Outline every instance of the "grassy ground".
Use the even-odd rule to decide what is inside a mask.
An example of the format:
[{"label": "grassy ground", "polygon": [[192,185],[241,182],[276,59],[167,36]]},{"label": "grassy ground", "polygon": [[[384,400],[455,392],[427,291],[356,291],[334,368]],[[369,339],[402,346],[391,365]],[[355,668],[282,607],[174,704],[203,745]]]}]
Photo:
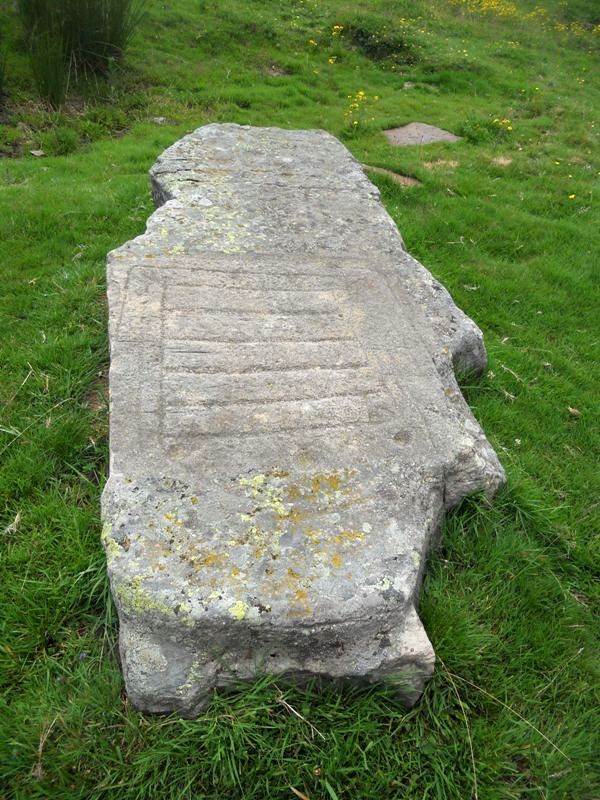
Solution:
[{"label": "grassy ground", "polygon": [[[0,169],[0,349],[0,473],[1,623],[0,798],[307,798],[311,800],[517,798],[592,800],[600,796],[599,536],[600,506],[598,400],[600,381],[598,155],[600,84],[596,68],[600,37],[587,28],[600,21],[593,0],[545,3],[546,13],[528,16],[534,5],[498,0],[412,3],[402,11],[386,0],[355,4],[341,0],[174,0],[169,5],[153,0],[127,60],[111,82],[73,88],[65,111],[50,115],[37,102],[9,2],[0,5],[8,52],[0,142]],[[464,390],[509,473],[509,488],[492,509],[470,500],[451,516],[425,582],[421,613],[440,660],[434,677],[416,709],[405,713],[381,690],[292,689],[268,680],[215,700],[196,721],[140,717],[123,695],[116,653],[116,628],[99,540],[99,496],[106,474],[107,437],[104,260],[107,251],[142,231],[150,209],[146,171],[160,151],[188,130],[214,120],[288,127],[322,127],[341,137],[361,161],[416,177],[423,185],[406,190],[380,174],[373,176],[411,251],[444,283],[485,332],[491,362],[486,378]],[[458,144],[392,149],[380,134],[381,129],[416,119],[442,126],[465,136]],[[368,98],[349,108],[360,90]]]}]

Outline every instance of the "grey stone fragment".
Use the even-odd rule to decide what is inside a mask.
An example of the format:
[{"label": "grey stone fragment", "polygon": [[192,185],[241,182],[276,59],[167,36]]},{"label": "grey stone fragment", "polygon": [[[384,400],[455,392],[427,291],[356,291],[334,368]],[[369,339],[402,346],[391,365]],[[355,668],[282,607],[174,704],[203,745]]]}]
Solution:
[{"label": "grey stone fragment", "polygon": [[459,141],[461,137],[456,136],[450,132],[428,124],[419,122],[412,122],[408,124],[397,128],[384,131],[385,136],[392,145],[399,146],[422,145],[433,143],[441,141],[454,142]]},{"label": "grey stone fragment", "polygon": [[434,543],[444,511],[478,488],[493,494],[504,480],[503,470],[455,384],[453,362],[481,371],[486,361],[480,332],[425,269],[406,253],[400,235],[361,168],[339,142],[324,132],[209,125],[182,139],[160,157],[151,171],[153,194],[160,208],[149,219],[146,233],[110,254],[108,263],[111,357],[110,476],[103,495],[104,540],[112,589],[120,619],[120,646],[128,696],[140,710],[196,715],[214,688],[264,672],[300,679],[315,675],[348,681],[391,681],[406,702],[414,702],[433,669],[434,652],[415,611],[427,552]]}]

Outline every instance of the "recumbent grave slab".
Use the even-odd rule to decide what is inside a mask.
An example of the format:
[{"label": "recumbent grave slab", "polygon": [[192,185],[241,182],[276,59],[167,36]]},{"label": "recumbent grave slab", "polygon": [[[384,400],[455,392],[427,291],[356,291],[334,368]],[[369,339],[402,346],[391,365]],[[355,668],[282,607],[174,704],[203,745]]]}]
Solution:
[{"label": "recumbent grave slab", "polygon": [[426,270],[406,253],[399,231],[379,201],[378,192],[343,145],[327,133],[208,124],[167,149],[150,171],[157,211],[149,218],[146,233],[111,253],[107,262],[110,317],[110,476],[103,494],[104,541],[112,590],[120,618],[120,651],[128,696],[139,710],[197,715],[213,689],[266,672],[301,680],[308,676],[393,683],[404,702],[414,702],[434,667],[434,652],[415,610],[426,558],[446,510],[477,489],[493,494],[505,479],[501,465],[456,386],[454,367],[480,372],[486,363],[481,333]]}]

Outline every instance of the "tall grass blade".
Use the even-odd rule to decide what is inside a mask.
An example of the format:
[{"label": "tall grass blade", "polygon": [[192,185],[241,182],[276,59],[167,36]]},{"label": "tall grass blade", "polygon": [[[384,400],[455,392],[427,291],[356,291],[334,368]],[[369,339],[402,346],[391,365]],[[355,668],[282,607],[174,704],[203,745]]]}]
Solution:
[{"label": "tall grass blade", "polygon": [[[21,20],[30,52],[35,81],[40,95],[54,107],[59,107],[63,102],[71,68],[78,75],[92,73],[107,74],[112,64],[122,59],[125,50],[142,16],[145,0],[17,0],[16,8]],[[62,66],[62,82],[57,74]]]},{"label": "tall grass blade", "polygon": [[30,59],[33,74],[39,96],[56,110],[61,108],[65,100],[68,84],[68,68],[65,64],[62,40],[56,34],[46,31],[32,38],[30,45]]},{"label": "tall grass blade", "polygon": [[6,72],[7,55],[6,50],[0,48],[0,104],[2,101],[2,97],[4,93],[4,87]]}]

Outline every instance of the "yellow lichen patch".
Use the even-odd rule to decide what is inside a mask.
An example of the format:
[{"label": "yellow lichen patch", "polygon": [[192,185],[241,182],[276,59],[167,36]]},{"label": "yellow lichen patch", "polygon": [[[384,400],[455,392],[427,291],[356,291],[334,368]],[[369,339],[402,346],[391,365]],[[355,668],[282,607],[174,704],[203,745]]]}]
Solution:
[{"label": "yellow lichen patch", "polygon": [[305,514],[296,507],[291,507],[285,515],[285,519],[289,520],[291,524],[296,525],[303,521]]},{"label": "yellow lichen patch", "polygon": [[240,478],[239,482],[241,486],[247,487],[251,488],[252,494],[258,493],[260,489],[267,479],[267,476],[263,474],[256,474],[253,478],[249,479],[245,478]]},{"label": "yellow lichen patch", "polygon": [[301,491],[299,487],[295,484],[291,484],[286,487],[286,493],[288,501],[292,502],[299,499],[303,496]]},{"label": "yellow lichen patch", "polygon": [[295,572],[292,568],[288,568],[287,572],[287,576],[292,579],[298,579],[301,577],[299,573]]},{"label": "yellow lichen patch", "polygon": [[286,517],[288,510],[283,502],[283,488],[278,484],[273,485],[270,480],[280,481],[283,474],[279,469],[266,474],[258,474],[251,478],[243,478],[239,479],[240,485],[246,488],[246,495],[259,503],[261,507],[269,507],[280,517]]},{"label": "yellow lichen patch", "polygon": [[334,567],[338,569],[342,567],[343,563],[343,557],[339,554],[335,553],[331,558],[331,562]]},{"label": "yellow lichen patch", "polygon": [[190,497],[190,501],[192,505],[196,505],[198,501],[198,500],[197,496],[193,495]]},{"label": "yellow lichen patch", "polygon": [[331,490],[335,491],[338,490],[341,482],[339,478],[334,473],[328,474],[318,474],[312,477],[310,484],[312,493],[317,494],[323,491]]},{"label": "yellow lichen patch", "polygon": [[227,559],[226,554],[218,553],[212,553],[205,555],[201,562],[205,566],[222,566]]},{"label": "yellow lichen patch", "polygon": [[358,531],[352,530],[344,530],[333,536],[333,542],[336,544],[345,544],[353,541],[365,539],[365,534]]},{"label": "yellow lichen patch", "polygon": [[300,606],[292,608],[288,613],[287,617],[293,619],[296,618],[305,618],[311,615],[311,607],[307,606]]},{"label": "yellow lichen patch", "polygon": [[267,491],[266,502],[275,512],[279,517],[284,517],[288,514],[288,510],[282,501],[282,489],[271,489]]},{"label": "yellow lichen patch", "polygon": [[291,600],[290,609],[288,612],[288,617],[294,618],[298,618],[310,616],[312,610],[308,600],[309,597],[308,592],[305,588],[297,588],[294,592],[290,599]]},{"label": "yellow lichen patch", "polygon": [[322,530],[317,528],[307,527],[304,531],[305,535],[309,541],[311,545],[317,545],[321,542],[321,538],[323,534]]},{"label": "yellow lichen patch", "polygon": [[123,606],[138,614],[147,611],[154,610],[159,611],[164,614],[170,616],[174,613],[172,609],[165,604],[158,601],[146,590],[143,587],[144,576],[136,576],[128,583],[123,583],[118,586],[116,592]]},{"label": "yellow lichen patch", "polygon": [[247,612],[249,608],[248,604],[243,601],[239,600],[228,609],[231,616],[239,621],[243,620],[246,616]]},{"label": "yellow lichen patch", "polygon": [[105,549],[107,560],[109,564],[122,554],[122,549],[112,536],[112,527],[110,524],[106,523],[103,527],[101,535],[101,540]]},{"label": "yellow lichen patch", "polygon": [[[320,498],[328,501],[337,496],[342,489],[344,483],[356,473],[356,470],[351,470],[347,468],[343,470],[334,470],[327,472],[322,472],[316,473],[310,477],[307,488],[308,489],[305,493],[299,492],[299,496],[311,502],[313,502]],[[344,494],[352,494],[352,490],[348,488],[344,489]]]}]

